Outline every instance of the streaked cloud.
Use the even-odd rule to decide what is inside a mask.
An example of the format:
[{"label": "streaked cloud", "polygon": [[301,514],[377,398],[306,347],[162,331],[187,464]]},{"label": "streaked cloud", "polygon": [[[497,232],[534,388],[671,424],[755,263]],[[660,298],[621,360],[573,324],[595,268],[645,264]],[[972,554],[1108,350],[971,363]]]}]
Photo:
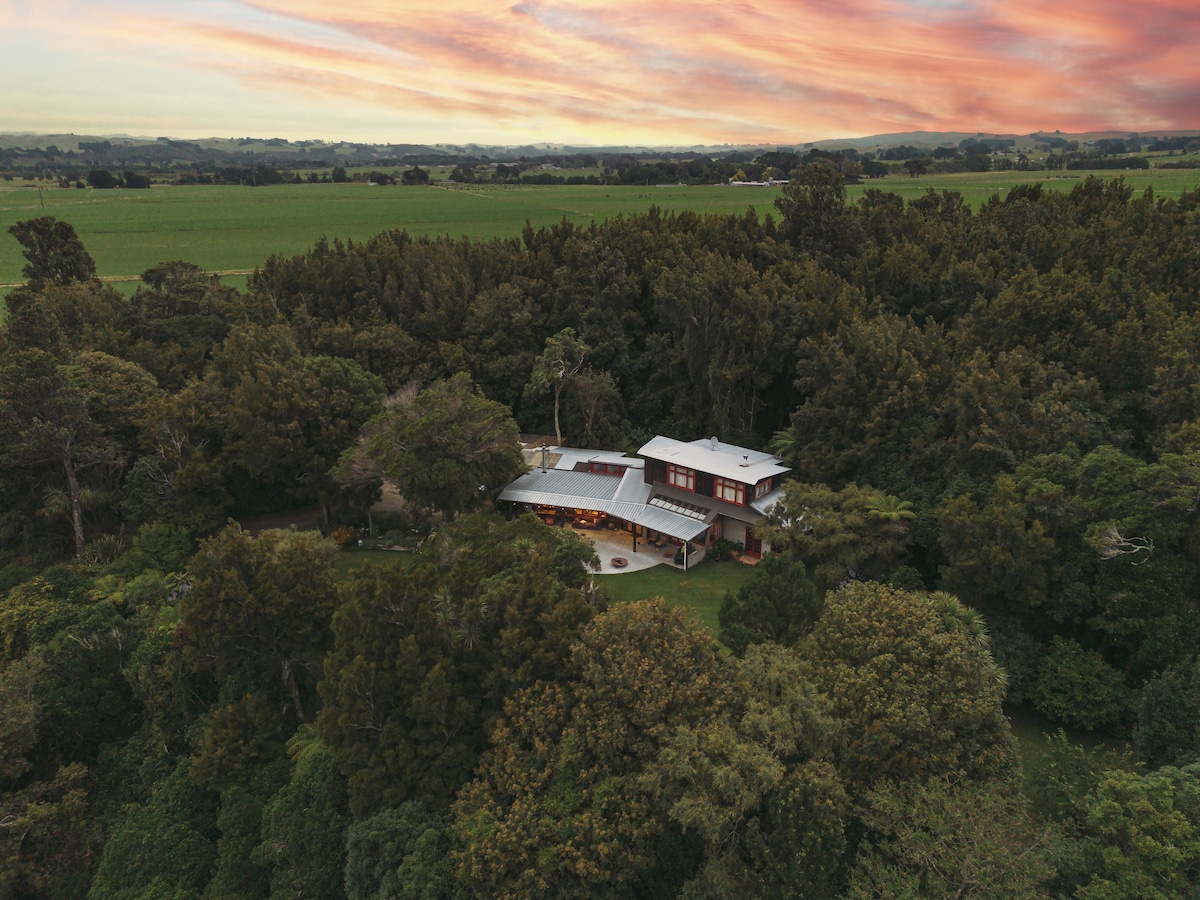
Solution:
[{"label": "streaked cloud", "polygon": [[[6,115],[35,128],[38,114],[71,120],[71,80],[139,78],[128,90],[146,89],[145,73],[161,72],[160,83],[192,85],[176,108],[148,88],[142,119],[176,135],[251,133],[398,141],[781,142],[910,130],[1005,131],[1194,128],[1200,124],[1200,7],[1194,0],[1151,0],[1132,6],[1108,0],[846,0],[743,0],[614,4],[597,0],[520,0],[504,4],[452,0],[436,5],[369,0],[347,5],[309,0],[120,0],[102,5],[76,0],[0,0],[0,60],[29,58],[30,48],[45,48],[61,69]],[[114,103],[111,131],[139,131],[127,103]],[[0,61],[8,83],[32,77]],[[92,97],[87,119],[103,114]]]}]

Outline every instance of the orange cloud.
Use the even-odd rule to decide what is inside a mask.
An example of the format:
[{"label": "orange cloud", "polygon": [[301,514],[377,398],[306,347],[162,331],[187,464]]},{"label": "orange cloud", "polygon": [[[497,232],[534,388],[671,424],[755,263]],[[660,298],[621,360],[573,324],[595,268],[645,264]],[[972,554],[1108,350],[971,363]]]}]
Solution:
[{"label": "orange cloud", "polygon": [[673,0],[639,5],[583,0],[512,0],[505,6],[479,0],[452,0],[419,8],[396,0],[367,0],[344,6],[316,0],[217,0],[181,5],[121,0],[100,12],[75,0],[57,0],[53,5],[29,3],[59,24],[83,21],[88,35],[173,57],[174,64],[230,74],[248,91],[294,96],[297,104],[337,104],[424,126],[427,140],[441,129],[523,139],[663,142],[781,142],[912,129],[1001,131],[1184,128],[1200,126],[1200,9],[1194,0],[1151,0],[1133,7],[1110,0],[746,0]]}]

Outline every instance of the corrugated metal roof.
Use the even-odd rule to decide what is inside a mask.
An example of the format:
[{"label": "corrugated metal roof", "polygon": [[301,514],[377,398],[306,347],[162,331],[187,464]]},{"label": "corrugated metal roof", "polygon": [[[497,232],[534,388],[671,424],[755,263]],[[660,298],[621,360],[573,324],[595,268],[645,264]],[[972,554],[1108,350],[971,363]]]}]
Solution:
[{"label": "corrugated metal roof", "polygon": [[763,515],[767,515],[772,507],[780,500],[783,495],[783,489],[780,487],[772,491],[757,499],[752,501],[750,505],[756,510]]},{"label": "corrugated metal roof", "polygon": [[[500,495],[501,500],[513,499],[505,495],[513,491],[551,494],[555,496],[581,498],[596,500],[612,500],[621,480],[612,476],[558,469],[550,469],[545,472],[537,469],[521,476],[509,485]],[[543,500],[536,501],[521,500],[520,502],[548,502]]]},{"label": "corrugated metal roof", "polygon": [[628,470],[621,479],[617,490],[613,499],[620,502],[644,504],[650,495],[651,486],[645,483],[642,470]]},{"label": "corrugated metal roof", "polygon": [[752,485],[768,477],[790,471],[788,467],[781,465],[778,458],[770,454],[716,441],[715,450],[711,440],[706,439],[690,442],[684,442],[661,436],[657,436],[639,450],[640,455]]},{"label": "corrugated metal roof", "polygon": [[[501,493],[498,499],[510,502],[596,510],[681,539],[691,540],[704,532],[709,524],[664,510],[645,505],[644,501],[625,502],[612,499],[612,489],[625,480],[607,476],[552,470],[543,473],[539,470],[520,477]],[[607,483],[609,491],[606,497],[597,488],[596,480]],[[592,489],[590,493],[571,492],[568,488]]]}]

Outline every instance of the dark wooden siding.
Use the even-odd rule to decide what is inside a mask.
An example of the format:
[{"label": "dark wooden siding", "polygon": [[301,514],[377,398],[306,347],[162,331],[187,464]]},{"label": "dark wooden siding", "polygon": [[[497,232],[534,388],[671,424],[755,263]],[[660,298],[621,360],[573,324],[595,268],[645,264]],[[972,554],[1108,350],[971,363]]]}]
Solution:
[{"label": "dark wooden siding", "polygon": [[646,484],[661,483],[665,483],[666,479],[666,463],[660,460],[650,459],[646,459],[644,471],[644,481]]}]

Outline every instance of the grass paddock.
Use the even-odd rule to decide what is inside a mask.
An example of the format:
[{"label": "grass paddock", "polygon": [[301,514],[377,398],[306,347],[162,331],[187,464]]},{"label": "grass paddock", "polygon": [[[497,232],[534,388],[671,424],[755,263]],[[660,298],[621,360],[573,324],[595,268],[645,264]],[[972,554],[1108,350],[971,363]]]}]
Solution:
[{"label": "grass paddock", "polygon": [[[743,214],[751,205],[762,215],[773,214],[780,188],[713,185],[691,186],[370,186],[359,183],[253,187],[156,185],[148,190],[108,190],[60,188],[49,183],[18,182],[0,184],[0,288],[20,282],[23,263],[18,243],[7,231],[14,222],[49,214],[72,224],[95,260],[99,276],[132,284],[143,271],[164,260],[185,260],[215,273],[227,273],[237,287],[244,287],[246,275],[272,254],[294,255],[308,251],[319,238],[361,241],[386,230],[405,229],[412,234],[479,240],[519,236],[526,220],[536,228],[567,221],[585,225],[658,207],[664,210]],[[1137,194],[1152,186],[1157,196],[1176,197],[1200,184],[1200,170],[1147,170],[1096,172],[1001,172],[911,177],[896,175],[847,188],[851,202],[871,187],[912,199],[929,189],[958,191],[973,208],[1018,184],[1040,182],[1049,190],[1069,190],[1091,173],[1107,179],[1122,175]]]}]

